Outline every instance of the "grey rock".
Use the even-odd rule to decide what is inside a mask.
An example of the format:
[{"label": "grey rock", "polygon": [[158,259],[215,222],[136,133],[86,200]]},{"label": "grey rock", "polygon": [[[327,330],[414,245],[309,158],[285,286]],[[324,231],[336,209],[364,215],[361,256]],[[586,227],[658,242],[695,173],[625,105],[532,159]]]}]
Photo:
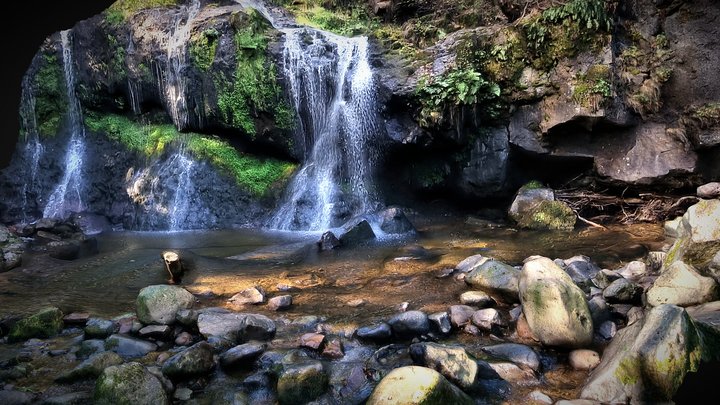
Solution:
[{"label": "grey rock", "polygon": [[86,404],[92,401],[92,392],[87,392],[80,391],[78,392],[72,392],[56,396],[50,397],[46,399],[42,402],[42,405],[79,405]]},{"label": "grey rock", "polygon": [[144,405],[163,404],[170,404],[169,399],[160,381],[144,367],[138,363],[132,362],[125,364],[106,368],[96,382],[94,394],[94,403],[103,405],[126,404],[140,404]]},{"label": "grey rock", "polygon": [[394,369],[380,381],[367,401],[366,405],[382,405],[391,403],[402,404],[431,404],[441,399],[443,403],[459,405],[469,405],[474,404],[473,400],[461,390],[452,384],[438,372],[428,368],[416,366],[407,366]]},{"label": "grey rock", "polygon": [[292,295],[282,295],[278,296],[272,298],[268,300],[268,309],[276,311],[285,310],[290,308],[292,304]]},{"label": "grey rock", "polygon": [[460,301],[463,305],[474,306],[481,308],[491,307],[495,305],[495,300],[486,293],[481,291],[465,291],[460,296]]},{"label": "grey rock", "polygon": [[544,405],[553,405],[553,400],[549,396],[538,390],[534,390],[528,394],[527,399],[531,404]]},{"label": "grey rock", "polygon": [[456,328],[460,328],[463,327],[471,321],[472,316],[476,310],[476,309],[466,305],[454,305],[449,308],[449,314],[451,325]]},{"label": "grey rock", "polygon": [[590,286],[591,281],[600,270],[600,268],[591,261],[589,257],[580,255],[579,256],[575,256],[568,259],[564,260],[565,265],[564,269],[576,284],[582,288],[586,288]]},{"label": "grey rock", "polygon": [[197,322],[199,314],[197,311],[190,309],[182,309],[176,312],[176,321],[181,325],[188,328],[193,328],[197,327]]},{"label": "grey rock", "polygon": [[611,270],[603,269],[596,273],[592,281],[594,285],[601,289],[605,289],[608,286],[613,282],[623,277],[618,273]]},{"label": "grey rock", "polygon": [[22,405],[31,404],[34,400],[35,396],[29,393],[20,391],[12,390],[0,390],[0,402],[4,405]]},{"label": "grey rock", "polygon": [[482,309],[475,312],[472,317],[472,323],[482,330],[487,331],[491,331],[496,328],[501,327],[507,326],[507,323],[499,311],[493,308],[485,308],[487,309]]},{"label": "grey rock", "polygon": [[608,287],[603,290],[603,296],[608,303],[639,303],[643,291],[641,287],[624,278],[620,278],[620,279],[613,281]]},{"label": "grey rock", "polygon": [[173,328],[167,325],[148,325],[139,330],[138,333],[141,338],[150,338],[162,340],[166,340],[170,338],[173,332]]},{"label": "grey rock", "polygon": [[172,379],[178,379],[204,375],[214,369],[213,352],[212,346],[206,342],[200,342],[176,354],[167,360],[162,367],[162,373]]},{"label": "grey rock", "polygon": [[379,323],[381,324],[357,328],[356,334],[359,339],[380,342],[390,339],[392,335],[392,330],[390,326],[386,323]]},{"label": "grey rock", "polygon": [[154,285],[143,288],[137,297],[136,304],[138,319],[145,324],[171,324],[175,322],[177,312],[182,309],[189,309],[194,304],[195,300],[194,296],[186,290],[180,287],[168,285]]},{"label": "grey rock", "polygon": [[93,354],[104,351],[106,350],[105,345],[105,341],[98,339],[89,339],[84,341],[80,343],[79,349],[77,353],[78,357],[85,358]]},{"label": "grey rock", "polygon": [[394,335],[400,338],[410,338],[428,333],[430,329],[430,324],[427,315],[420,311],[407,311],[394,316],[388,321]]},{"label": "grey rock", "polygon": [[465,281],[469,285],[487,292],[509,303],[514,303],[519,301],[518,294],[518,282],[520,275],[520,271],[511,266],[495,260],[489,260],[476,267],[466,276]]},{"label": "grey rock", "polygon": [[428,317],[432,329],[442,334],[450,334],[452,327],[451,322],[448,313],[443,311],[431,314]]},{"label": "grey rock", "polygon": [[473,269],[491,259],[479,254],[468,257],[460,262],[455,268],[458,272],[467,273],[471,272]]},{"label": "grey rock", "polygon": [[627,264],[615,272],[625,278],[630,279],[636,279],[641,277],[647,274],[647,268],[646,264],[640,261],[632,261]]},{"label": "grey rock", "polygon": [[609,320],[599,325],[598,330],[598,334],[605,339],[609,340],[613,338],[617,332],[617,325],[613,321]]},{"label": "grey rock", "polygon": [[393,207],[381,211],[378,215],[380,229],[387,234],[402,234],[415,232],[415,228],[405,215],[402,209]]},{"label": "grey rock", "polygon": [[123,335],[114,334],[110,336],[106,341],[106,348],[115,352],[125,358],[133,358],[142,357],[153,351],[157,350],[157,345],[147,341]]},{"label": "grey rock", "polygon": [[117,354],[113,352],[100,352],[91,356],[73,369],[57,377],[55,381],[61,383],[70,383],[85,379],[92,379],[96,378],[108,367],[121,364],[123,363],[123,359]]},{"label": "grey rock", "polygon": [[712,301],[716,299],[720,296],[720,289],[716,281],[712,278],[702,276],[692,267],[680,261],[672,263],[669,268],[658,277],[654,284],[647,292],[647,301],[649,305],[656,306],[663,304],[672,304],[682,306],[692,306]]},{"label": "grey rock", "polygon": [[117,325],[113,321],[96,318],[90,318],[87,322],[84,331],[87,338],[92,339],[104,339],[108,337],[116,331]]},{"label": "grey rock", "polygon": [[482,351],[497,358],[513,362],[514,363],[528,368],[534,371],[540,371],[541,364],[539,355],[531,348],[525,345],[513,343],[505,343],[501,344],[482,347]]},{"label": "grey rock", "polygon": [[318,242],[319,250],[324,251],[335,249],[341,245],[340,241],[338,239],[332,231],[327,231],[323,234]]},{"label": "grey rock", "polygon": [[307,363],[286,368],[280,375],[278,379],[277,388],[279,403],[292,405],[297,404],[304,404],[315,399],[321,395],[326,391],[328,384],[328,377],[323,368],[321,363],[316,361],[312,361]]},{"label": "grey rock", "polygon": [[211,336],[219,337],[234,342],[244,342],[250,340],[267,340],[271,339],[275,336],[276,326],[272,320],[262,315],[256,314],[207,312],[199,315],[198,320],[198,328],[201,334],[207,338]]},{"label": "grey rock", "polygon": [[535,385],[539,383],[532,370],[521,368],[512,363],[489,363],[489,365],[494,372],[502,379],[513,384],[524,385]]},{"label": "grey rock", "polygon": [[351,220],[342,226],[342,232],[338,238],[342,245],[349,246],[355,245],[370,240],[375,239],[376,236],[373,231],[368,221],[364,219]]},{"label": "grey rock", "polygon": [[442,345],[434,343],[415,343],[410,346],[409,351],[411,357],[416,364],[433,369],[437,371],[451,382],[465,390],[472,389],[476,381],[478,367],[476,361],[468,355],[465,349],[461,347],[455,347]]},{"label": "grey rock", "polygon": [[720,182],[713,182],[707,183],[702,185],[698,187],[696,193],[699,198],[707,199],[720,198]]},{"label": "grey rock", "polygon": [[189,401],[192,396],[193,392],[191,389],[183,387],[184,388],[178,388],[174,393],[174,394],[173,398],[181,401]]},{"label": "grey rock", "polygon": [[235,305],[248,305],[259,304],[265,302],[266,298],[266,294],[262,287],[254,286],[246,289],[232,296],[228,301],[229,302]]}]

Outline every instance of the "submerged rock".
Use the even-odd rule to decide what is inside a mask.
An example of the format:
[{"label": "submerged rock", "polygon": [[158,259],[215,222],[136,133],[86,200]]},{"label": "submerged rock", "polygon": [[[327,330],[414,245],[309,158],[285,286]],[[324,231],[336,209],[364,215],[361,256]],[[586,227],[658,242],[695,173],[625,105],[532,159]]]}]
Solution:
[{"label": "submerged rock", "polygon": [[133,362],[117,366],[112,366],[105,369],[96,382],[94,394],[94,403],[100,405],[130,404],[145,405],[161,405],[171,403],[160,381],[141,364]]},{"label": "submerged rock", "polygon": [[539,258],[526,262],[523,268],[519,283],[521,300],[524,314],[532,334],[538,338],[544,345],[572,348],[580,348],[588,345],[592,342],[593,330],[593,321],[584,294],[566,273],[548,258]]},{"label": "submerged rock", "polygon": [[367,401],[367,405],[405,404],[426,405],[446,404],[463,405],[471,405],[475,402],[466,394],[447,380],[438,372],[425,367],[413,366],[407,366],[394,369],[380,381]]},{"label": "submerged rock", "polygon": [[281,404],[294,405],[305,404],[315,399],[321,395],[326,391],[328,384],[328,377],[324,370],[320,362],[315,361],[304,364],[287,367],[279,376],[277,386],[278,398]]},{"label": "submerged rock", "polygon": [[32,338],[48,338],[54,336],[62,330],[63,326],[63,314],[60,309],[53,307],[48,307],[30,316],[19,321],[12,327],[8,336],[8,342],[14,342],[23,341]]},{"label": "submerged rock", "polygon": [[62,383],[71,383],[79,380],[96,378],[108,367],[122,364],[124,359],[114,352],[101,352],[93,355],[73,369],[63,374],[56,378],[56,381]]},{"label": "submerged rock", "polygon": [[145,324],[159,324],[168,325],[175,322],[177,311],[184,309],[188,309],[192,307],[195,301],[194,296],[186,290],[180,287],[168,285],[154,285],[143,288],[137,297],[136,304],[138,319]]},{"label": "submerged rock", "polygon": [[123,335],[116,334],[109,337],[106,341],[106,347],[123,357],[128,358],[135,358],[144,356],[153,351],[157,350],[157,345],[151,342]]}]

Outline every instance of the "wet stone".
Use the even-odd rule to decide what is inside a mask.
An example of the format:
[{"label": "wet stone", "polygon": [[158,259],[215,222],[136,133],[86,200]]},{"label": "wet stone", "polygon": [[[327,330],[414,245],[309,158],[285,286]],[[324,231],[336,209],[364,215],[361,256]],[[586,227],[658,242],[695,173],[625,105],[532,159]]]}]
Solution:
[{"label": "wet stone", "polygon": [[344,352],[342,342],[338,339],[331,339],[325,346],[322,352],[323,357],[335,360],[342,358],[344,356]]},{"label": "wet stone", "polygon": [[313,333],[306,333],[300,337],[300,346],[314,350],[319,351],[325,340],[325,336],[321,334]]},{"label": "wet stone", "polygon": [[251,367],[256,359],[266,350],[267,346],[265,343],[255,342],[250,342],[232,348],[221,355],[219,359],[220,365],[224,368]]},{"label": "wet stone", "polygon": [[452,327],[449,315],[445,311],[431,314],[428,316],[432,329],[442,334],[450,334]]},{"label": "wet stone", "polygon": [[356,334],[359,339],[373,341],[385,341],[389,339],[392,335],[391,327],[386,323],[381,323],[381,324],[363,327],[357,329]]},{"label": "wet stone", "polygon": [[173,330],[170,326],[166,325],[149,325],[139,330],[140,337],[145,338],[150,338],[154,339],[165,340],[169,338],[172,334]]}]

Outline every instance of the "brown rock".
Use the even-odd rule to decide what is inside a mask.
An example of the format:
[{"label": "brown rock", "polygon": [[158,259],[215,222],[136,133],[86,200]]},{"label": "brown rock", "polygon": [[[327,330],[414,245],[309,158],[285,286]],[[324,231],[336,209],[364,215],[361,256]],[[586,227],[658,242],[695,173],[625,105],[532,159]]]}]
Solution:
[{"label": "brown rock", "polygon": [[191,334],[187,332],[182,332],[176,337],[175,342],[175,344],[179,346],[188,346],[192,344],[193,343],[193,339]]},{"label": "brown rock", "polygon": [[77,325],[84,326],[87,322],[90,317],[90,314],[85,312],[74,312],[65,316],[63,319],[64,323],[68,325],[73,325],[73,326]]},{"label": "brown rock", "polygon": [[265,291],[260,287],[257,286],[248,288],[238,293],[231,297],[228,301],[234,305],[246,305],[259,304],[265,302],[266,298]]},{"label": "brown rock", "polygon": [[521,314],[517,322],[516,327],[516,331],[518,336],[523,339],[536,341],[538,340],[531,331],[526,319],[525,318],[524,314]]},{"label": "brown rock", "polygon": [[306,333],[300,337],[300,346],[314,350],[320,350],[325,340],[325,336],[321,334],[315,333]]},{"label": "brown rock", "polygon": [[342,343],[339,339],[331,339],[326,345],[322,352],[322,355],[327,358],[334,359],[339,359],[344,357],[344,352],[343,348]]}]

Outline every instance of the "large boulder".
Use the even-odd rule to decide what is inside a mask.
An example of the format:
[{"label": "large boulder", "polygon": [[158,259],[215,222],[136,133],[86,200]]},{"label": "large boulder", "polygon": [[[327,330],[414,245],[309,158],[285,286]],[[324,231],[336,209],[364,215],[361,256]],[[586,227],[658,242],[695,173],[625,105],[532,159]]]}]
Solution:
[{"label": "large boulder", "polygon": [[678,238],[666,255],[664,266],[669,267],[674,261],[683,261],[702,271],[707,270],[712,264],[713,258],[720,250],[720,200],[715,199],[711,200],[702,200],[689,208],[679,221],[666,224],[666,231]]},{"label": "large boulder", "polygon": [[508,212],[509,217],[522,228],[535,229],[564,230],[569,230],[573,229],[576,221],[576,216],[572,209],[566,204],[555,200],[554,192],[550,189],[542,187],[535,182],[531,182],[520,188],[514,199]]},{"label": "large boulder", "polygon": [[251,340],[267,340],[271,339],[275,336],[276,328],[275,323],[269,318],[265,316],[257,314],[241,313],[206,312],[200,314],[198,318],[198,328],[200,333],[207,338],[212,336],[222,338],[234,342],[245,342]]},{"label": "large boulder", "polygon": [[590,376],[581,393],[581,397],[604,403],[648,403],[669,401],[682,383],[686,374],[697,370],[703,355],[703,348],[698,330],[685,310],[677,306],[666,304],[654,308],[641,320],[619,331],[603,355],[601,363]]},{"label": "large boulder", "polygon": [[368,405],[387,405],[391,404],[402,405],[438,405],[443,404],[470,405],[475,403],[469,396],[451,383],[437,371],[428,368],[416,366],[407,366],[394,369],[380,381],[366,403]]},{"label": "large boulder", "polygon": [[192,346],[185,350],[178,353],[171,357],[163,364],[162,371],[167,376],[172,379],[178,379],[187,378],[195,376],[200,376],[208,373],[214,368],[213,353],[212,347],[209,343],[202,341]]},{"label": "large boulder", "polygon": [[492,295],[496,296],[506,302],[511,303],[518,302],[518,298],[519,290],[518,285],[520,274],[519,270],[504,263],[494,260],[487,260],[472,270],[465,278],[465,282],[473,287],[487,292]]},{"label": "large boulder", "polygon": [[278,398],[281,404],[286,405],[296,405],[305,404],[313,400],[321,395],[326,391],[328,384],[328,377],[323,368],[321,363],[317,361],[313,361],[307,363],[288,367],[279,375],[277,386]]},{"label": "large boulder", "polygon": [[25,340],[32,338],[48,338],[54,336],[62,330],[63,326],[63,312],[59,309],[54,307],[50,307],[41,310],[34,314],[17,322],[12,328],[8,336],[8,341],[12,343]]},{"label": "large boulder", "polygon": [[462,388],[466,390],[471,389],[475,383],[478,369],[478,366],[475,360],[469,356],[464,348],[458,347],[447,346],[435,343],[417,343],[411,345],[409,351],[412,358],[416,364],[436,370],[450,381]]},{"label": "large boulder", "polygon": [[369,240],[375,239],[376,236],[369,222],[366,219],[360,218],[351,220],[342,226],[341,232],[338,238],[342,245],[350,246],[365,242]]},{"label": "large boulder", "polygon": [[140,321],[146,324],[161,324],[166,325],[174,323],[176,318],[176,314],[179,310],[191,308],[195,301],[194,296],[186,290],[180,287],[168,285],[154,285],[143,288],[138,295],[136,302],[136,308],[138,317]]},{"label": "large boulder", "polygon": [[670,267],[661,274],[647,293],[647,301],[649,305],[656,306],[663,304],[672,304],[682,306],[688,306],[697,305],[717,299],[720,293],[720,289],[717,283],[713,278],[700,275],[693,267],[686,264],[681,261],[671,263]]},{"label": "large boulder", "polygon": [[583,292],[575,285],[570,277],[550,259],[542,257],[526,262],[523,267],[519,282],[520,298],[526,320],[531,331],[544,345],[571,348],[580,348],[588,345],[592,342],[593,330],[592,318]]},{"label": "large boulder", "polygon": [[169,404],[170,402],[160,380],[139,363],[133,362],[117,366],[112,366],[105,369],[96,382],[94,394],[94,403],[100,405],[114,405],[118,404],[129,405],[146,405]]}]

